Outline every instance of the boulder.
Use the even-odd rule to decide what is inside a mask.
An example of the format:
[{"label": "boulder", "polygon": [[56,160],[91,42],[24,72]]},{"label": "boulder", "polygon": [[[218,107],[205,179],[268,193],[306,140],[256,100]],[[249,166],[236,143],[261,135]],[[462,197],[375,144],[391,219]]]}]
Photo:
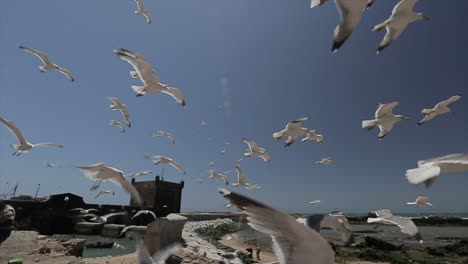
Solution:
[{"label": "boulder", "polygon": [[108,237],[117,238],[121,236],[121,232],[125,226],[126,225],[110,224],[105,224],[102,229],[101,232],[101,236],[106,237]]},{"label": "boulder", "polygon": [[104,225],[103,223],[99,223],[81,222],[77,222],[74,227],[74,231],[78,234],[89,235],[99,235]]}]

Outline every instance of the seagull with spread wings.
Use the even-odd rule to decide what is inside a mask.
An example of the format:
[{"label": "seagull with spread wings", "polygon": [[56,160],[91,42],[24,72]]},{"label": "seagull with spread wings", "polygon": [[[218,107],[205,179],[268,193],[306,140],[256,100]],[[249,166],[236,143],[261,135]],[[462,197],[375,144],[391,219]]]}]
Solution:
[{"label": "seagull with spread wings", "polygon": [[431,207],[432,205],[432,204],[428,202],[429,197],[420,195],[416,198],[415,202],[407,202],[407,205],[411,206],[420,207]]},{"label": "seagull with spread wings", "polygon": [[413,237],[422,242],[422,238],[417,227],[411,219],[403,217],[398,216],[394,216],[388,209],[382,209],[384,210],[372,211],[369,216],[366,223],[373,224],[395,225],[400,228],[401,232],[409,235]]},{"label": "seagull with spread wings", "polygon": [[244,152],[244,156],[247,157],[258,157],[265,161],[266,162],[270,162],[270,157],[265,148],[261,148],[253,141],[249,140],[246,138],[242,138],[243,142],[247,144],[249,148],[245,154]]},{"label": "seagull with spread wings", "polygon": [[379,107],[375,113],[375,119],[362,121],[362,128],[366,128],[369,130],[379,126],[380,132],[378,136],[380,140],[384,138],[393,128],[395,124],[402,120],[409,120],[409,118],[403,115],[394,115],[392,111],[399,103],[397,102],[390,103],[384,103],[386,104],[379,103]]},{"label": "seagull with spread wings", "polygon": [[218,178],[223,179],[226,185],[228,185],[229,179],[228,181],[228,176],[225,175],[217,172],[214,170],[209,170],[209,177],[207,178]]},{"label": "seagull with spread wings", "polygon": [[323,158],[319,161],[316,162],[316,164],[326,165],[330,165],[334,162],[333,161],[331,157],[325,157]]},{"label": "seagull with spread wings", "polygon": [[153,172],[150,170],[144,170],[146,171],[141,171],[127,175],[123,175],[126,177],[131,177],[146,176],[151,174]]},{"label": "seagull with spread wings", "polygon": [[135,1],[137,5],[138,10],[137,10],[133,12],[137,15],[141,15],[145,16],[148,24],[151,24],[151,17],[150,12],[146,9],[145,8],[142,0],[135,0]]},{"label": "seagull with spread wings", "polygon": [[239,165],[236,165],[235,168],[236,168],[237,176],[237,183],[233,183],[231,184],[235,187],[246,187],[250,186],[250,184],[246,182],[246,177],[242,170],[241,169]]},{"label": "seagull with spread wings", "polygon": [[319,134],[316,133],[316,130],[311,130],[307,131],[306,137],[301,140],[301,142],[312,141],[316,141],[316,143],[322,144],[324,139],[323,135]]},{"label": "seagull with spread wings", "polygon": [[124,125],[120,122],[116,120],[110,120],[109,125],[112,125],[120,128],[122,133],[125,133],[126,130]]},{"label": "seagull with spread wings", "polygon": [[186,172],[181,165],[172,159],[171,158],[160,155],[157,155],[149,157],[154,163],[155,165],[162,164],[168,164],[170,165],[182,174],[186,175]]},{"label": "seagull with spread wings", "polygon": [[66,76],[69,80],[74,81],[74,78],[70,71],[60,66],[55,64],[49,59],[47,55],[40,51],[30,48],[19,45],[18,47],[23,50],[27,52],[31,53],[37,57],[42,61],[44,65],[39,66],[40,71],[43,72],[51,71],[56,70]]},{"label": "seagull with spread wings", "polygon": [[127,106],[120,101],[117,97],[109,97],[107,98],[113,102],[113,104],[109,106],[111,110],[116,110],[120,111],[126,122],[128,127],[131,127],[131,122],[129,113],[127,109]]},{"label": "seagull with spread wings", "polygon": [[306,135],[309,130],[309,129],[302,127],[302,122],[306,121],[308,117],[303,117],[290,122],[286,125],[286,128],[278,132],[273,133],[273,137],[276,141],[277,140],[281,139],[286,136],[288,137],[286,141],[285,146],[286,148],[290,146],[292,144],[301,136]]},{"label": "seagull with spread wings", "polygon": [[165,131],[161,130],[156,133],[153,133],[152,136],[154,138],[158,138],[163,136],[166,137],[171,140],[172,143],[175,144],[175,137],[171,134]]},{"label": "seagull with spread wings", "polygon": [[421,125],[439,115],[440,115],[451,112],[453,111],[447,106],[461,99],[462,98],[462,94],[460,93],[454,96],[453,96],[448,99],[438,103],[434,108],[430,109],[423,109],[422,112],[426,116],[416,125]]}]

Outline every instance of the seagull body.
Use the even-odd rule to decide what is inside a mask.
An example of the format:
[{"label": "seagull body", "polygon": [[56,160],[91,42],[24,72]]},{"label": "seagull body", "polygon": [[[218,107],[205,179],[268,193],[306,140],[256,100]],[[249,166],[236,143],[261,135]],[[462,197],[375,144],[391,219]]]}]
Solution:
[{"label": "seagull body", "polygon": [[139,210],[136,214],[131,217],[132,220],[140,215],[144,214],[148,215],[148,214],[154,217],[154,220],[158,219],[157,218],[154,212],[147,210]]},{"label": "seagull body", "polygon": [[468,172],[468,154],[452,154],[444,156],[427,160],[418,161],[418,168],[412,169],[406,171],[406,177],[410,183],[415,184],[424,183],[426,187],[430,187],[441,173],[447,173]]},{"label": "seagull body", "polygon": [[322,201],[318,200],[314,200],[310,202],[309,203],[309,204],[314,205],[318,204]]},{"label": "seagull body", "polygon": [[93,180],[110,180],[115,183],[121,186],[125,190],[132,195],[138,205],[142,207],[142,200],[140,195],[135,187],[129,182],[125,180],[123,171],[119,170],[115,168],[104,165],[104,163],[98,163],[88,166],[76,166],[84,175]]},{"label": "seagull body", "polygon": [[201,183],[204,181],[202,179],[198,178],[197,178],[193,180],[193,181],[197,183]]},{"label": "seagull body", "polygon": [[142,0],[135,0],[135,1],[137,5],[138,10],[137,10],[133,12],[137,15],[141,15],[145,16],[148,24],[151,24],[151,16],[148,10],[145,9]]},{"label": "seagull body", "polygon": [[16,151],[12,154],[18,156],[25,152],[25,153],[36,147],[54,147],[63,148],[63,146],[55,143],[43,143],[33,144],[27,141],[21,132],[15,125],[13,122],[7,120],[0,117],[0,123],[2,123],[16,136],[19,143],[20,144],[10,144],[10,146]]},{"label": "seagull body", "polygon": [[406,116],[400,115],[394,115],[392,111],[399,103],[397,102],[388,103],[384,104],[380,103],[378,108],[375,114],[375,119],[362,121],[362,127],[371,130],[376,127],[379,127],[380,131],[378,136],[380,140],[384,138],[392,129],[394,125],[398,122],[402,120],[410,120]]},{"label": "seagull body", "polygon": [[452,111],[448,106],[452,103],[456,102],[462,98],[462,94],[458,94],[455,96],[453,96],[448,99],[441,102],[437,104],[434,108],[430,109],[423,109],[422,112],[425,116],[419,123],[418,121],[418,125],[420,125],[430,120],[439,115],[441,115],[446,113],[453,112]]},{"label": "seagull body", "polygon": [[340,15],[341,22],[336,28],[334,32],[334,39],[332,48],[332,52],[336,52],[344,43],[349,37],[362,18],[363,13],[366,9],[372,5],[374,0],[335,0],[335,4],[337,8]]},{"label": "seagull body", "polygon": [[429,18],[425,16],[421,13],[416,13],[412,10],[414,6],[418,0],[401,0],[394,8],[391,15],[389,19],[380,24],[376,25],[373,30],[374,32],[383,30],[385,28],[387,32],[384,38],[380,44],[377,50],[377,55],[381,52],[387,47],[395,40],[397,39],[410,23],[421,20],[428,20]]},{"label": "seagull body", "polygon": [[367,223],[372,224],[396,225],[400,228],[401,232],[409,235],[416,238],[416,239],[421,241],[421,236],[416,225],[415,225],[411,219],[398,216],[395,216],[391,214],[390,210],[386,209],[370,212],[368,220],[367,218]]},{"label": "seagull body", "polygon": [[107,98],[113,102],[113,104],[109,106],[112,110],[116,110],[120,111],[124,118],[126,122],[128,127],[131,127],[131,123],[130,116],[128,112],[127,107],[126,105],[121,103],[121,102],[118,98],[114,97],[109,97]]},{"label": "seagull body", "polygon": [[170,139],[173,144],[175,143],[175,139],[173,135],[165,131],[161,131],[163,130],[159,131],[158,132],[153,134],[152,136],[153,138],[157,138],[159,137],[164,136]]},{"label": "seagull body", "polygon": [[348,221],[346,217],[344,216],[342,212],[332,212],[326,215],[313,215],[306,218],[305,224],[313,229],[319,233],[321,228],[329,228],[334,230],[341,235],[341,239],[347,246],[353,242],[353,235],[351,226]]},{"label": "seagull body", "polygon": [[151,174],[153,172],[150,170],[145,170],[147,171],[142,171],[128,175],[125,175],[125,177],[131,177],[146,176]]},{"label": "seagull body", "polygon": [[247,187],[250,185],[245,181],[246,179],[245,175],[242,171],[239,165],[236,165],[235,167],[236,169],[238,182],[237,183],[233,183],[231,184],[235,187]]},{"label": "seagull body", "polygon": [[150,159],[156,164],[154,165],[163,164],[169,164],[182,174],[186,175],[186,172],[181,165],[172,159],[164,156],[158,155],[150,157]]},{"label": "seagull body", "polygon": [[415,202],[407,202],[407,205],[418,207],[428,207],[432,206],[432,204],[428,202],[428,197],[426,196],[418,196]]},{"label": "seagull body", "polygon": [[169,95],[175,99],[178,103],[184,107],[186,106],[186,104],[183,96],[179,89],[171,87],[165,84],[160,83],[160,81],[156,74],[151,65],[144,60],[139,56],[135,55],[134,53],[124,49],[114,50],[114,51],[119,58],[127,62],[133,66],[144,86],[132,86],[132,88],[137,95],[138,96],[142,96],[148,93],[164,93]]},{"label": "seagull body", "polygon": [[48,56],[41,52],[37,50],[19,45],[18,47],[28,52],[33,54],[41,60],[44,64],[44,65],[39,66],[40,71],[43,72],[56,70],[63,74],[64,75],[70,80],[71,80],[73,83],[74,79],[70,71],[53,63],[48,57]]},{"label": "seagull body", "polygon": [[228,176],[219,173],[214,170],[209,170],[209,172],[210,176],[207,178],[218,178],[223,179],[226,185],[228,185]]},{"label": "seagull body", "polygon": [[55,163],[47,162],[49,161],[44,161],[43,163],[45,167],[52,168],[56,167],[57,165]]},{"label": "seagull body", "polygon": [[310,130],[308,131],[307,132],[306,137],[301,140],[301,142],[311,141],[313,140],[320,144],[323,143],[323,139],[324,139],[323,135],[319,134],[316,133],[316,130]]},{"label": "seagull body", "polygon": [[315,162],[318,164],[325,165],[330,165],[334,162],[333,161],[330,157],[327,157],[323,158],[319,161]]},{"label": "seagull body", "polygon": [[102,190],[104,191],[100,191],[95,197],[96,198],[104,194],[110,194],[115,195],[115,192],[112,190]]},{"label": "seagull body", "polygon": [[258,147],[258,145],[253,141],[251,141],[245,138],[241,139],[247,144],[249,148],[245,154],[244,152],[244,156],[247,157],[259,157],[266,162],[268,162],[270,161],[270,157],[268,153],[266,153],[266,149]]},{"label": "seagull body", "polygon": [[273,241],[273,249],[277,257],[280,264],[302,264],[309,263],[334,264],[334,252],[329,243],[315,231],[297,222],[294,217],[283,213],[240,194],[223,189],[220,189],[220,193],[234,205],[235,205],[247,215],[248,224],[254,229],[271,236]]},{"label": "seagull body", "polygon": [[301,126],[303,121],[307,120],[307,117],[303,117],[305,118],[300,118],[290,122],[286,125],[286,128],[278,132],[273,133],[273,137],[276,141],[286,136],[288,137],[286,141],[285,146],[286,148],[290,146],[293,143],[301,136],[307,134],[308,130],[308,129]]},{"label": "seagull body", "polygon": [[125,131],[125,127],[121,122],[114,120],[110,120],[109,125],[111,125],[116,126],[120,128],[123,134]]}]

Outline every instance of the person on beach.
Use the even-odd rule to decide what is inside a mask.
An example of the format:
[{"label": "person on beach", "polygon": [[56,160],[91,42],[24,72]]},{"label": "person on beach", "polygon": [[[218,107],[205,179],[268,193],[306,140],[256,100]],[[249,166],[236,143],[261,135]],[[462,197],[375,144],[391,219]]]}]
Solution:
[{"label": "person on beach", "polygon": [[260,246],[258,245],[257,244],[256,251],[256,256],[257,260],[261,260],[260,256],[261,250]]},{"label": "person on beach", "polygon": [[2,241],[9,237],[10,234],[14,226],[15,215],[16,213],[13,207],[7,204],[3,201],[0,201],[0,241]]}]

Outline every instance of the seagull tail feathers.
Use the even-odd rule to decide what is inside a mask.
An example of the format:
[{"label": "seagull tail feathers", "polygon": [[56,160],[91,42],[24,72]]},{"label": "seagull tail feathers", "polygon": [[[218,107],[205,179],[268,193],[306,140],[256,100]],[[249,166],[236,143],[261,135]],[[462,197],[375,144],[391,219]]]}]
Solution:
[{"label": "seagull tail feathers", "polygon": [[137,95],[138,96],[140,96],[146,94],[145,90],[145,86],[131,86],[131,87],[133,90]]},{"label": "seagull tail feathers", "polygon": [[362,128],[370,128],[375,126],[377,122],[375,121],[377,120],[364,120],[366,121],[362,121]]}]

